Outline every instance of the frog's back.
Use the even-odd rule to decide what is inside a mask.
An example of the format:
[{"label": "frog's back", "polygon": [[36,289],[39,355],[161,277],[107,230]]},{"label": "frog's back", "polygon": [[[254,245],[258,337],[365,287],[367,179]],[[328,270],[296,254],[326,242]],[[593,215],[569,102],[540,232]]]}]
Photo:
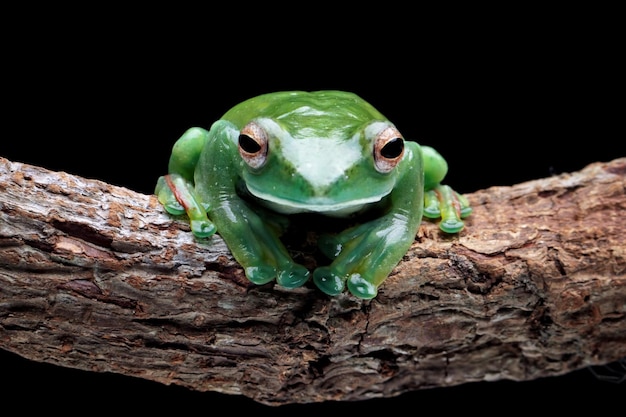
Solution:
[{"label": "frog's back", "polygon": [[313,116],[319,120],[325,119],[329,125],[359,125],[376,120],[386,120],[386,118],[372,106],[354,93],[335,90],[321,90],[312,92],[300,91],[285,91],[265,94],[251,98],[237,105],[227,112],[222,118],[231,122],[241,128],[252,119],[259,118],[270,118],[285,124],[296,124],[303,125],[302,120]]}]

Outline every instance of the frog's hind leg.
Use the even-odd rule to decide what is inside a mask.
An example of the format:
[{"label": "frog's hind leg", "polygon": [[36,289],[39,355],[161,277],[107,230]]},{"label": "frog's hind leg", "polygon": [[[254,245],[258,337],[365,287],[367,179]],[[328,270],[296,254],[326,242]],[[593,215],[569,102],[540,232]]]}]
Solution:
[{"label": "frog's hind leg", "polygon": [[196,237],[201,238],[211,237],[216,231],[216,227],[207,217],[208,206],[202,203],[196,195],[191,183],[178,174],[173,173],[161,177],[158,179],[155,193],[159,201],[170,214],[179,215],[186,213],[188,215],[192,232]]},{"label": "frog's hind leg", "polygon": [[209,134],[205,129],[195,127],[187,130],[174,144],[169,162],[168,170],[169,174],[159,178],[155,190],[157,197],[168,213],[175,215],[188,214],[192,231],[196,237],[205,238],[215,233],[217,227],[207,218],[207,212],[209,208],[196,193],[194,187],[194,173],[199,157],[207,142]]},{"label": "frog's hind leg", "polygon": [[441,219],[439,226],[441,230],[447,233],[459,233],[464,227],[463,219],[471,214],[472,210],[467,199],[462,195],[458,193],[448,186],[441,184],[446,175],[448,170],[448,166],[445,160],[434,148],[427,146],[421,146],[424,164],[424,207],[423,216],[432,219]]},{"label": "frog's hind leg", "polygon": [[203,128],[193,127],[185,131],[175,143],[173,147],[168,166],[168,172],[180,174],[184,179],[193,184],[195,171],[199,158],[209,139],[209,132]]},{"label": "frog's hind leg", "polygon": [[424,217],[435,219],[441,218],[439,225],[440,229],[447,233],[459,233],[464,227],[463,219],[470,215],[472,211],[467,198],[453,190],[448,185],[437,185],[436,187],[425,192],[424,197]]}]

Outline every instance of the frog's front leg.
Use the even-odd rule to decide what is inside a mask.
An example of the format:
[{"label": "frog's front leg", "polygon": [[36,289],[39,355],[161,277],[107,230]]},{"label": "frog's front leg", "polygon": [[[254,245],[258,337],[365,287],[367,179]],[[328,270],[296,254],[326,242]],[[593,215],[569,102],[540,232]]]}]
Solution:
[{"label": "frog's front leg", "polygon": [[210,138],[198,161],[197,173],[195,177],[195,189],[201,200],[210,202],[209,214],[219,234],[223,238],[237,262],[244,268],[247,278],[252,282],[259,285],[267,283],[275,279],[279,285],[289,288],[302,286],[309,278],[310,273],[305,267],[294,262],[280,239],[280,232],[276,225],[276,219],[266,219],[262,211],[255,210],[237,193],[237,184],[240,180],[239,173],[237,142],[239,131],[227,122],[219,121],[212,126]]},{"label": "frog's front leg", "polygon": [[459,233],[464,227],[463,219],[470,215],[472,210],[467,199],[446,185],[442,185],[441,182],[445,176],[448,168],[445,160],[437,151],[430,147],[426,146],[422,146],[422,151],[424,162],[425,191],[424,200],[424,216],[433,219],[441,219],[439,225],[440,229],[447,233]]},{"label": "frog's front leg", "polygon": [[336,295],[342,292],[346,286],[351,293],[359,298],[370,299],[377,295],[378,288],[406,253],[413,242],[421,221],[423,206],[423,179],[421,167],[421,155],[416,144],[407,144],[407,155],[399,166],[401,175],[396,186],[389,197],[389,208],[384,215],[344,231],[335,236],[327,236],[320,239],[320,249],[334,260],[328,267],[318,267],[313,274],[314,283],[324,292],[330,295]]},{"label": "frog's front leg", "polygon": [[406,215],[392,214],[344,231],[336,236],[327,236],[320,239],[320,247],[328,256],[336,255],[330,266],[318,267],[314,272],[313,279],[317,287],[329,295],[339,295],[347,285],[347,289],[355,296],[364,299],[370,299],[376,296],[379,287],[402,258],[413,242],[417,227],[409,219]]},{"label": "frog's front leg", "polygon": [[258,285],[265,284],[275,279],[278,285],[288,288],[300,287],[308,281],[310,273],[307,268],[294,262],[281,241],[278,229],[251,208],[237,196],[229,202],[220,204],[211,212],[220,234],[224,239],[236,260],[243,268],[248,279]]}]

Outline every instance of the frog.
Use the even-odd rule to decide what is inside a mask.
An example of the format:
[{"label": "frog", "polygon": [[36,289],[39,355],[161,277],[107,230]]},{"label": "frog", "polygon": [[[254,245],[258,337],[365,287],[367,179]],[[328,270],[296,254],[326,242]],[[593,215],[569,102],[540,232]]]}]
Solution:
[{"label": "frog", "polygon": [[[258,286],[272,283],[288,290],[300,287],[312,281],[317,288],[330,297],[346,293],[363,300],[376,298],[381,286],[413,245],[423,217],[438,222],[442,233],[457,234],[461,232],[472,209],[467,198],[441,182],[449,171],[447,161],[433,148],[404,138],[396,126],[367,101],[353,92],[337,90],[304,91],[294,90],[260,94],[235,105],[207,128],[189,127],[174,144],[169,161],[167,174],[159,177],[155,189],[158,200],[169,215],[186,217],[195,239],[208,239],[217,233],[224,241],[235,259],[242,267],[248,280]],[[307,215],[341,224],[338,229],[318,236],[317,246],[327,261],[310,269],[295,261],[281,239],[291,218]]]}]

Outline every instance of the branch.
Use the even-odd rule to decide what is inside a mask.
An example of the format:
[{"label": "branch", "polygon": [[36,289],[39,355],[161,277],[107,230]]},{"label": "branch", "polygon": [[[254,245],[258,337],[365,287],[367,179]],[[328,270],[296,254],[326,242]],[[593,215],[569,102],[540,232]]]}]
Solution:
[{"label": "branch", "polygon": [[184,220],[174,220],[164,213],[155,198],[101,182],[0,159],[0,347],[30,359],[97,372],[113,372],[195,389],[242,395],[268,405],[390,397],[407,391],[485,380],[527,380],[564,374],[590,365],[608,363],[626,356],[626,221],[626,158],[591,165],[579,172],[503,187],[494,187],[467,195],[475,210],[460,236],[444,236],[433,223],[424,222],[413,246],[374,299],[367,302],[350,296],[327,297],[311,285],[290,291],[271,284],[259,287],[250,284],[218,235],[204,243],[194,240]]}]

